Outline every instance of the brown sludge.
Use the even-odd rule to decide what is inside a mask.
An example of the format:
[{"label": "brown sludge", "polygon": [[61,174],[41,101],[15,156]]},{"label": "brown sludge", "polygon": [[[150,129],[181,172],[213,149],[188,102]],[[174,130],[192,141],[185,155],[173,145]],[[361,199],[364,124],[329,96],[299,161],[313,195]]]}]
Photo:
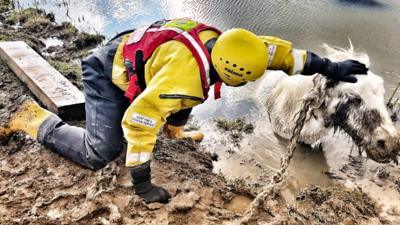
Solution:
[{"label": "brown sludge", "polygon": [[[249,201],[235,207],[230,202],[238,198],[253,198],[249,193],[235,193],[235,187],[228,185],[224,178],[213,173],[211,155],[200,150],[198,146],[188,140],[174,141],[161,137],[155,149],[154,172],[155,182],[166,187],[174,197],[170,203],[165,205],[157,204],[146,205],[133,193],[129,174],[124,165],[123,155],[102,170],[95,172],[84,169],[56,155],[22,134],[13,134],[0,151],[1,162],[0,203],[1,224],[100,224],[203,224],[219,224],[223,222],[236,221],[248,206]],[[317,187],[309,187],[298,195],[295,206],[287,204],[277,190],[265,200],[260,211],[255,219],[259,221],[273,221],[277,224],[284,222],[291,224],[306,224],[324,221],[328,224],[333,224],[337,221],[359,223],[366,222],[371,220],[380,221],[378,208],[370,198],[360,191],[349,191],[340,186],[336,188],[321,189]]]}]

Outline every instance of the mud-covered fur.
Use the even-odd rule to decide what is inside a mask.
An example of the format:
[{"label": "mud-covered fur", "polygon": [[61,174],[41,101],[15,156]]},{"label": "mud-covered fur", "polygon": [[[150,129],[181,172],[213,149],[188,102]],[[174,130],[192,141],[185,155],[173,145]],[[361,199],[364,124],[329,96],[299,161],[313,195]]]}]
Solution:
[{"label": "mud-covered fur", "polygon": [[[258,91],[260,97],[266,99],[268,112],[274,132],[283,137],[290,138],[293,131],[297,113],[302,106],[302,102],[313,89],[319,91],[320,98],[318,102],[312,106],[307,115],[306,122],[300,136],[300,141],[309,144],[318,143],[332,128],[337,132],[343,132],[349,135],[353,141],[361,150],[365,150],[369,158],[379,162],[385,162],[396,161],[396,156],[400,149],[399,136],[390,117],[385,104],[383,79],[369,71],[367,76],[357,74],[358,82],[354,84],[349,83],[332,81],[321,75],[308,76],[298,75],[290,77],[281,73],[269,72],[262,82]],[[369,59],[366,54],[355,52],[352,46],[348,50],[325,46],[329,58],[334,61],[342,61],[348,59],[355,59],[369,65]],[[274,86],[270,92],[264,93],[269,79],[273,80]]]}]

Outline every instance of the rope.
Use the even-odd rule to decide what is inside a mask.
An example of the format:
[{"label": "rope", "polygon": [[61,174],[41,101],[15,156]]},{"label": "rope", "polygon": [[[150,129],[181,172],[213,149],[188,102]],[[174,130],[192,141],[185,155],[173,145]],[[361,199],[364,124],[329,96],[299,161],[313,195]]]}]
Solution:
[{"label": "rope", "polygon": [[324,92],[320,85],[319,87],[314,87],[311,91],[303,101],[303,106],[301,110],[295,115],[295,119],[297,115],[296,123],[294,128],[292,136],[289,141],[288,150],[285,156],[281,161],[280,168],[272,178],[270,183],[263,187],[262,193],[261,191],[252,202],[249,207],[240,221],[240,224],[246,224],[250,222],[254,221],[254,218],[257,214],[260,207],[264,202],[266,198],[274,193],[274,190],[281,188],[287,175],[287,170],[289,166],[290,162],[292,158],[302,130],[306,121],[307,115],[311,107],[312,108],[320,107],[323,100]]}]

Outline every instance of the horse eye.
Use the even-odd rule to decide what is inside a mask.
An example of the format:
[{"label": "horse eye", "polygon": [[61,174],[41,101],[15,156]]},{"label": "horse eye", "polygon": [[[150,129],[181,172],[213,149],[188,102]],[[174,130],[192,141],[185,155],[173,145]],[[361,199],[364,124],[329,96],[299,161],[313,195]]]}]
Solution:
[{"label": "horse eye", "polygon": [[385,141],[383,140],[378,140],[377,142],[377,146],[381,148],[384,148],[385,146]]}]

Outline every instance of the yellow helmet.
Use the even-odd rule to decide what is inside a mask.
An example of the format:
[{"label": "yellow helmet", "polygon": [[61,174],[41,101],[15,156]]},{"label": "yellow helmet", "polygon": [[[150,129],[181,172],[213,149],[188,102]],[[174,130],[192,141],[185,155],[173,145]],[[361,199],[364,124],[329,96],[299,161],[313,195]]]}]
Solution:
[{"label": "yellow helmet", "polygon": [[268,61],[268,51],[266,45],[253,33],[247,30],[239,28],[234,28],[225,32],[219,36],[212,50],[211,57],[213,65],[219,76],[223,82],[230,86],[239,86],[244,84],[248,81],[254,81],[263,75],[267,67]]}]

